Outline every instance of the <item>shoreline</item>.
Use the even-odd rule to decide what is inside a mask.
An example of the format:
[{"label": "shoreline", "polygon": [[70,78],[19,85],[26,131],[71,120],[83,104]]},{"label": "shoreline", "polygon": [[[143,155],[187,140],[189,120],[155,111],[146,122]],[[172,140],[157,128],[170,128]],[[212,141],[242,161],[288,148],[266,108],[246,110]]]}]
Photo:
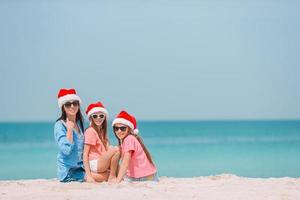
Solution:
[{"label": "shoreline", "polygon": [[113,199],[124,199],[128,200],[153,199],[210,199],[215,200],[220,199],[224,200],[243,199],[255,200],[268,199],[278,199],[283,200],[294,199],[300,199],[300,178],[283,177],[281,178],[252,178],[240,177],[230,174],[221,174],[213,176],[204,176],[188,178],[161,177],[159,183],[151,182],[135,182],[133,183],[123,182],[117,185],[111,185],[107,183],[97,183],[97,184],[73,182],[69,183],[61,183],[56,179],[41,179],[19,180],[4,180],[0,181],[0,199],[41,199],[45,200],[60,199],[86,199],[90,198]]}]

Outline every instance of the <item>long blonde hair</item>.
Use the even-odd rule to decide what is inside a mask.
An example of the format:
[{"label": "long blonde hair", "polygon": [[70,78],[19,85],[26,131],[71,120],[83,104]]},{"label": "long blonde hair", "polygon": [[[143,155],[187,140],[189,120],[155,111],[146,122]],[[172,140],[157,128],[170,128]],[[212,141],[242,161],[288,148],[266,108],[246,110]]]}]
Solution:
[{"label": "long blonde hair", "polygon": [[107,133],[107,120],[105,116],[105,119],[103,121],[100,128],[100,131],[98,127],[93,120],[92,118],[91,123],[91,127],[94,128],[94,129],[97,133],[99,137],[105,148],[106,151],[108,147],[108,141],[109,143]]}]

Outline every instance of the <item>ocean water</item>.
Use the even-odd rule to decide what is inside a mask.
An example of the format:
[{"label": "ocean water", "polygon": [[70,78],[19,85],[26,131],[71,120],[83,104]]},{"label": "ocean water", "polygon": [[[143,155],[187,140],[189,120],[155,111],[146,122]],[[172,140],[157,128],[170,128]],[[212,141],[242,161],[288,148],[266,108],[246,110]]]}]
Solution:
[{"label": "ocean water", "polygon": [[[300,177],[300,121],[161,121],[157,122],[153,121],[140,121],[139,126],[140,134],[151,153],[158,168],[159,176],[188,177],[214,175],[224,173],[229,173],[249,177]],[[53,132],[54,122],[49,123],[0,123],[0,180],[15,179],[52,178],[56,177],[56,161],[57,149],[54,141]],[[110,128],[109,133],[111,143],[116,144],[116,140]]]}]

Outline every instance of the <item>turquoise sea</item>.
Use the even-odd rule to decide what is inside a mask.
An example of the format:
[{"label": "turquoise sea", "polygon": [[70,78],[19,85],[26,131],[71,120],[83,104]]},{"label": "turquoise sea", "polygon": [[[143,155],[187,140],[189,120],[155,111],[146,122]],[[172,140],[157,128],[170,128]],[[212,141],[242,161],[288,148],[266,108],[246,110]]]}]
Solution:
[{"label": "turquoise sea", "polygon": [[[225,173],[235,174],[239,176],[254,177],[300,177],[300,121],[156,121],[139,121],[139,127],[140,133],[145,143],[148,147],[153,156],[159,171],[160,176],[184,177],[203,176]],[[53,136],[53,130],[54,122],[49,123],[0,123],[0,180],[15,179],[52,178],[56,178],[56,159],[57,151]],[[111,142],[117,144],[111,129],[109,131]]]}]

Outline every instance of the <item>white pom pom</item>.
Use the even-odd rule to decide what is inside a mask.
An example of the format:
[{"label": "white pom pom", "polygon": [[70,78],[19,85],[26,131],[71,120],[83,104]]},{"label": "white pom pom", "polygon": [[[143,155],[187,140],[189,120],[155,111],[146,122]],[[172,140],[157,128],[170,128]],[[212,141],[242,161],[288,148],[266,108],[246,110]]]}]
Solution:
[{"label": "white pom pom", "polygon": [[138,129],[134,129],[133,133],[134,135],[138,135],[139,132]]}]

